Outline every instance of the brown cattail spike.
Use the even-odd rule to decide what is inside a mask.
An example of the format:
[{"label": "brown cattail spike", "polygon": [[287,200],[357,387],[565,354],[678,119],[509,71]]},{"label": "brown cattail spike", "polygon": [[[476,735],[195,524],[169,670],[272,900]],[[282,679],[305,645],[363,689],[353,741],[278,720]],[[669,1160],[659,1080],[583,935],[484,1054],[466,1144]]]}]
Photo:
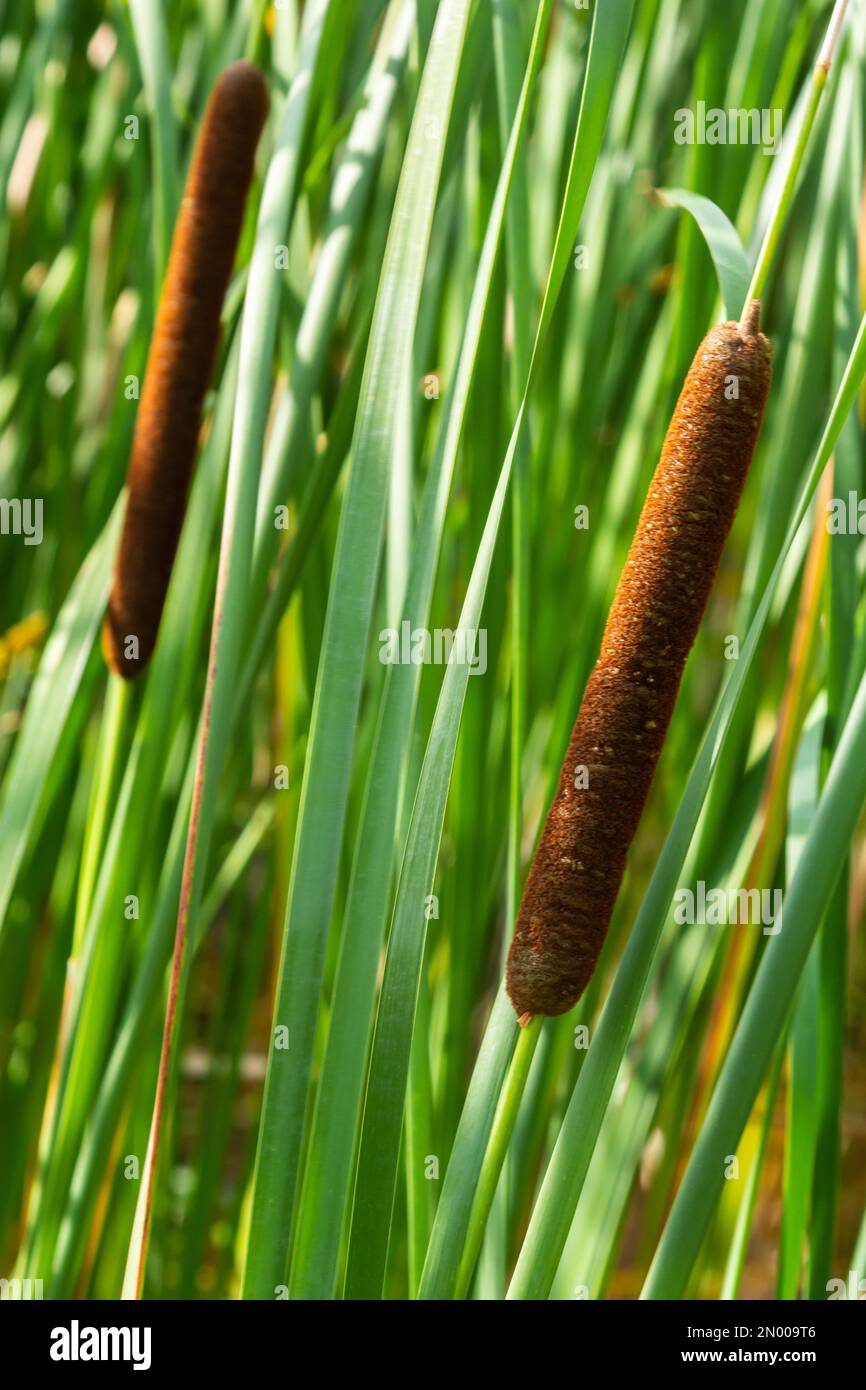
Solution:
[{"label": "brown cattail spike", "polygon": [[562,1014],[576,1003],[596,967],[624,872],[626,857],[643,809],[672,714],[686,658],[693,644],[744,484],[760,428],[771,379],[771,349],[759,328],[759,304],[754,300],[741,323],[727,322],[713,328],[699,347],[681,392],[605,627],[599,660],[590,676],[552,803],[526,884],[507,964],[507,988],[517,1014]]},{"label": "brown cattail spike", "polygon": [[219,343],[221,307],[235,257],[257,145],[268,110],[267,90],[261,71],[247,62],[236,62],[222,73],[211,95],[191,165],[176,226],[148,358],[129,465],[127,507],[110,601],[103,628],[102,649],[111,671],[131,680],[143,671],[154,648],[183,519],[200,427],[202,405]]}]

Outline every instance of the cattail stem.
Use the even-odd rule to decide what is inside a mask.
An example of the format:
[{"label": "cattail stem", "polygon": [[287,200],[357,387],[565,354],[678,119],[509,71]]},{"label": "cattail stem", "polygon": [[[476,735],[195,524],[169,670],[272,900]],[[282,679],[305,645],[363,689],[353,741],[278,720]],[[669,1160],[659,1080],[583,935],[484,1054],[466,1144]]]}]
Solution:
[{"label": "cattail stem", "polygon": [[773,212],[768,224],[744,305],[745,313],[752,300],[761,299],[780,235],[792,203],[797,181],[809,142],[836,48],[845,18],[848,0],[837,0],[813,71],[808,98],[790,163]]},{"label": "cattail stem", "polygon": [[543,1018],[537,1016],[520,1020],[521,1025],[508,1073],[500,1094],[480,1173],[467,1229],[466,1239],[455,1284],[455,1299],[463,1299],[467,1294],[478,1257],[484,1232],[508,1146],[510,1142],[535,1050],[540,1036]]},{"label": "cattail stem", "polygon": [[759,310],[756,304],[744,313],[742,325],[730,322],[713,328],[700,346],[684,383],[605,627],[599,659],[590,676],[563,765],[559,784],[528,876],[507,964],[507,989],[517,1014],[563,1014],[577,1002],[597,964],[625,868],[626,857],[645,803],[672,714],[686,659],[694,641],[745,481],[762,419],[771,376],[769,343],[759,331]]},{"label": "cattail stem", "polygon": [[175,231],[147,363],[129,465],[127,507],[108,610],[103,628],[103,652],[111,670],[129,680],[143,672],[154,649],[183,520],[200,428],[202,407],[219,344],[222,303],[234,262],[257,145],[269,105],[263,74],[246,62],[238,62],[223,71],[210,98],[190,168]]}]

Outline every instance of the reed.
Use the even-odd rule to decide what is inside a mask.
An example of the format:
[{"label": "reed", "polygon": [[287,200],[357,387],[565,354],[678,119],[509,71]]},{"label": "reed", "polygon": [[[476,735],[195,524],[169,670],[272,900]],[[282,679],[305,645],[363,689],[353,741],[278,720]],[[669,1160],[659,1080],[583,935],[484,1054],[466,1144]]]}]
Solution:
[{"label": "reed", "polygon": [[694,642],[751,462],[763,416],[771,378],[771,348],[759,329],[760,303],[755,299],[741,322],[726,322],[711,329],[697,350],[680,395],[603,633],[600,656],[590,676],[566,753],[558,785],[526,883],[507,964],[507,989],[519,1017],[563,1014],[579,1000],[596,967],[624,873],[627,853],[635,834],[670,723],[686,659]]},{"label": "reed", "polygon": [[254,65],[243,61],[230,65],[219,77],[210,98],[192,161],[177,221],[149,353],[129,464],[127,506],[102,639],[104,657],[111,671],[129,680],[141,675],[153,653],[182,526],[200,430],[202,407],[218,349],[222,303],[234,262],[259,137],[267,114],[268,98],[264,77]]}]

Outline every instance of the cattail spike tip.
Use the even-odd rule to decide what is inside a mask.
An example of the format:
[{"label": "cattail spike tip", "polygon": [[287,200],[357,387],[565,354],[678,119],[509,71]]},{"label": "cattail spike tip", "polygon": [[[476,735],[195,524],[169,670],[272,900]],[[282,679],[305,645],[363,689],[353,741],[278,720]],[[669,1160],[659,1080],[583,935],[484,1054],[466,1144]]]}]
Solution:
[{"label": "cattail spike tip", "polygon": [[753,338],[760,332],[760,315],[761,305],[759,299],[752,299],[749,304],[740,322],[740,333],[745,338]]}]

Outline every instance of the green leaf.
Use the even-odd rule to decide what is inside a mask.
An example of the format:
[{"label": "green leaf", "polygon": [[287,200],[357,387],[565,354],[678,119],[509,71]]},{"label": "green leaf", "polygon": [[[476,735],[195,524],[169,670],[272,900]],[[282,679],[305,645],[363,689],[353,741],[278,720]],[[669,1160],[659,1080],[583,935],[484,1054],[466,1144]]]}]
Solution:
[{"label": "green leaf", "polygon": [[[378,959],[386,924],[399,808],[403,799],[407,755],[421,674],[420,666],[409,663],[388,667],[353,865],[331,1012],[331,1024],[313,1122],[290,1289],[295,1297],[326,1297],[332,1294],[364,1076],[366,1046],[372,1020]],[[507,196],[524,127],[529,93],[537,62],[531,65],[492,207],[464,331],[461,351],[436,453],[428,475],[415,539],[403,618],[412,629],[426,628],[447,506],[503,230]]]},{"label": "green leaf", "polygon": [[723,211],[708,197],[682,189],[660,188],[656,194],[663,205],[682,208],[691,214],[702,233],[713,261],[726,314],[729,320],[738,320],[749,286],[750,272],[745,250],[736,229]]},{"label": "green leaf", "polygon": [[[378,1009],[364,1113],[346,1283],[347,1297],[380,1297],[384,1279],[398,1159],[403,1103],[426,924],[422,905],[432,886],[469,673],[469,666],[450,661],[446,670],[427,746],[406,843]],[[556,302],[571,257],[573,242],[602,139],[618,61],[627,31],[632,5],[625,3],[596,9],[586,81],[550,273],[526,386],[486,521],[459,622],[462,632],[478,629],[504,501],[525,418],[529,394],[540,359],[540,349],[553,318]],[[528,83],[538,51],[543,13],[540,9],[527,74]],[[466,1174],[473,1185],[477,1174]],[[459,1255],[452,1270],[456,1278]]]},{"label": "green leaf", "polygon": [[152,134],[152,157],[154,173],[154,197],[155,227],[154,242],[155,282],[159,291],[167,263],[178,202],[176,132],[172,96],[172,76],[161,0],[130,0],[129,7],[138,49]]},{"label": "green leaf", "polygon": [[864,676],[844,729],[812,827],[785,900],[782,929],[766,949],[685,1174],[647,1276],[642,1298],[680,1298],[724,1182],[724,1155],[734,1152],[787,1018],[793,996],[845,858],[866,797],[866,680]]},{"label": "green leaf", "polygon": [[244,1297],[270,1297],[285,1276],[325,948],[343,832],[356,722],[378,573],[391,454],[404,363],[411,351],[442,158],[470,6],[468,0],[445,0],[438,12],[403,165],[377,295],[352,449],[352,460],[341,517],[313,705],[287,909],[274,1022],[290,1028],[289,1050],[271,1049],[263,1105],[244,1284]]},{"label": "green leaf", "polygon": [[6,777],[0,815],[0,940],[2,944],[7,913],[17,877],[36,826],[41,800],[61,744],[73,704],[79,691],[108,600],[111,575],[122,513],[122,502],[118,503],[100,536],[84,562],[57,617],[40,662]]}]

